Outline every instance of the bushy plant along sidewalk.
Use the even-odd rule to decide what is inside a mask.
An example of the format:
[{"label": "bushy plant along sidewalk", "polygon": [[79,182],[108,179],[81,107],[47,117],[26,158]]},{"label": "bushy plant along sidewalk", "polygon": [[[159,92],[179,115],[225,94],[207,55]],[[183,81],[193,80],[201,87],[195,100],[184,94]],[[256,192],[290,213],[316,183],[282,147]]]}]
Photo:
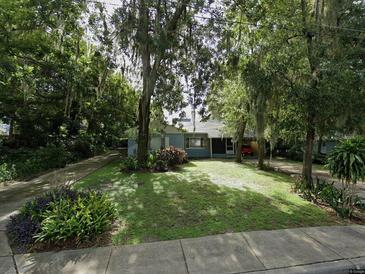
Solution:
[{"label": "bushy plant along sidewalk", "polygon": [[332,176],[340,180],[342,184],[342,189],[341,198],[343,202],[341,210],[343,211],[345,216],[351,217],[355,208],[356,203],[355,186],[358,182],[365,179],[365,138],[361,137],[355,137],[350,139],[342,141],[330,154],[327,161],[327,166],[329,169]]},{"label": "bushy plant along sidewalk", "polygon": [[[188,158],[187,154],[184,150],[170,146],[171,147],[161,149],[149,154],[148,161],[148,165],[147,163],[149,169],[158,172],[165,172],[176,167],[176,166],[181,165],[188,162]],[[121,170],[125,172],[132,172],[140,169],[136,157],[132,156],[125,158],[122,162]]]},{"label": "bushy plant along sidewalk", "polygon": [[28,179],[40,173],[51,169],[62,168],[67,164],[76,162],[80,160],[85,159],[104,152],[106,148],[102,145],[97,145],[93,143],[94,141],[84,138],[79,137],[79,138],[66,144],[57,144],[59,145],[51,144],[43,147],[33,148],[24,148],[11,149],[0,144],[0,182],[5,182],[20,179]]},{"label": "bushy plant along sidewalk", "polygon": [[167,171],[165,167],[169,167],[172,168],[177,166],[188,162],[188,158],[187,154],[184,150],[176,148],[171,146],[172,147],[161,149],[156,152],[156,160],[155,167],[154,167],[156,171]]},{"label": "bushy plant along sidewalk", "polygon": [[326,167],[329,169],[331,175],[341,181],[342,187],[337,189],[334,185],[334,182],[330,183],[317,179],[317,182],[313,182],[313,187],[309,190],[304,183],[300,180],[298,180],[295,186],[295,191],[300,193],[308,200],[316,202],[320,200],[332,207],[340,216],[352,218],[356,209],[364,209],[364,203],[355,193],[355,185],[360,181],[365,179],[365,139],[361,137],[354,137],[343,141],[336,146],[333,151],[329,154]]},{"label": "bushy plant along sidewalk", "polygon": [[104,232],[110,228],[114,217],[114,208],[111,202],[102,193],[94,191],[86,191],[82,192],[63,187],[47,193],[28,202],[20,209],[20,213],[12,217],[7,227],[7,232],[11,243],[16,252],[23,252],[32,251],[37,244],[41,243],[62,245],[62,242],[71,241],[73,246],[77,246],[82,243]]}]

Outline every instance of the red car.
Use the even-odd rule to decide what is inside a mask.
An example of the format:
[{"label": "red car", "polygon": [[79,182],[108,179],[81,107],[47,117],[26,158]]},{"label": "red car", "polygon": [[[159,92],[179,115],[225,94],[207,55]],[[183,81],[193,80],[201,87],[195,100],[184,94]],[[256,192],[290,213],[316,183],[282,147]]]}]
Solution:
[{"label": "red car", "polygon": [[241,149],[241,153],[244,155],[248,155],[253,156],[253,151],[251,146],[249,145],[242,145]]}]

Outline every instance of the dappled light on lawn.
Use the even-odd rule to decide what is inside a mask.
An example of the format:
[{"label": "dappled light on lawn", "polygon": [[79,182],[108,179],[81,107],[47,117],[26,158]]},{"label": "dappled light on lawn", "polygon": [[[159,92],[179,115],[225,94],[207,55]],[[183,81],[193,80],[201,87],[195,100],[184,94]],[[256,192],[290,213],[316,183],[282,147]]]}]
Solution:
[{"label": "dappled light on lawn", "polygon": [[114,244],[124,244],[195,237],[220,233],[308,226],[339,224],[341,220],[318,207],[308,202],[291,192],[292,179],[288,176],[264,171],[258,171],[250,166],[242,165],[226,160],[203,160],[190,162],[174,172],[158,173],[143,172],[133,173],[121,173],[118,163],[111,164],[86,177],[75,186],[79,188],[94,188],[106,192],[113,200],[116,205],[119,222],[119,227],[113,238]]}]

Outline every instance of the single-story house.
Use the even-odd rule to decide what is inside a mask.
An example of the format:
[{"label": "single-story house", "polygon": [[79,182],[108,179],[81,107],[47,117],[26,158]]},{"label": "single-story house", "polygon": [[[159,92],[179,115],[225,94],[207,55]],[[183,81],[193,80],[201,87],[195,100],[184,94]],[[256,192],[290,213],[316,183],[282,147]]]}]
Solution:
[{"label": "single-story house", "polygon": [[[236,149],[236,144],[231,137],[223,133],[223,122],[216,120],[211,120],[204,122],[200,122],[196,121],[195,123],[188,119],[179,122],[181,127],[177,127],[170,125],[166,126],[163,133],[151,136],[150,141],[150,150],[153,151],[162,148],[172,146],[183,149],[187,152],[189,158],[229,158],[235,156]],[[244,137],[244,142],[246,145],[250,145],[255,154],[257,151],[257,145],[253,132],[247,132]],[[128,139],[128,156],[136,155],[137,149],[136,139]]]}]

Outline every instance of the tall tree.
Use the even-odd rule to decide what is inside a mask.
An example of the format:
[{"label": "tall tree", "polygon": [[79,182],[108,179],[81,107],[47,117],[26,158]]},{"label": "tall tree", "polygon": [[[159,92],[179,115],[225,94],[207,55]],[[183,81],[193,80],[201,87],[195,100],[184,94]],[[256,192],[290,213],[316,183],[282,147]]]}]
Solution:
[{"label": "tall tree", "polygon": [[81,135],[89,135],[89,140],[96,140],[101,143],[113,136],[114,141],[120,138],[126,128],[134,121],[135,107],[135,92],[109,62],[109,56],[102,50],[100,45],[92,45],[86,41],[85,32],[83,21],[87,11],[84,1],[56,1],[50,0],[44,1],[20,0],[8,1],[0,0],[0,118],[11,125],[16,133],[12,141],[14,145],[33,146],[43,146],[49,143],[70,143]]},{"label": "tall tree", "polygon": [[[201,35],[201,23],[194,17],[206,7],[204,1],[183,0],[176,2],[164,0],[155,1],[149,0],[140,0],[136,1],[123,1],[120,8],[114,13],[113,22],[119,38],[119,45],[125,55],[131,57],[127,62],[132,63],[142,78],[142,89],[139,101],[138,116],[138,143],[137,158],[140,166],[144,166],[147,160],[151,103],[152,99],[159,97],[159,93],[164,94],[166,98],[172,98],[171,94],[179,96],[184,80],[184,74],[188,71],[182,69],[183,64],[193,52],[202,50],[204,39],[198,40]],[[194,67],[189,70],[190,75],[195,72]]]},{"label": "tall tree", "polygon": [[[231,10],[230,16],[234,16],[235,21],[232,28],[232,33],[242,41],[239,50],[246,84],[249,86],[256,116],[257,137],[260,141],[262,129],[266,127],[263,122],[267,113],[267,99],[276,97],[277,93],[284,94],[281,114],[287,121],[279,117],[280,124],[295,128],[296,135],[303,133],[304,139],[303,176],[309,188],[312,186],[312,170],[313,146],[317,131],[320,135],[329,134],[338,131],[349,133],[353,132],[355,123],[363,124],[360,117],[364,107],[354,108],[350,98],[360,105],[364,105],[361,73],[364,69],[359,60],[361,54],[364,40],[361,25],[364,21],[364,4],[352,1],[292,0],[289,9],[287,1],[236,1]],[[241,32],[240,24],[245,26]]]},{"label": "tall tree", "polygon": [[242,155],[241,148],[243,144],[245,131],[250,121],[250,106],[246,88],[242,81],[241,77],[235,73],[227,76],[228,78],[220,82],[216,82],[209,94],[207,101],[208,107],[212,117],[217,118],[222,120],[224,124],[224,130],[227,135],[232,136],[236,144],[236,162],[240,163],[242,160]]},{"label": "tall tree", "polygon": [[[356,66],[353,67],[353,62],[358,63],[358,56],[354,57],[354,52],[361,51],[359,40],[362,34],[357,32],[357,38],[348,38],[352,35],[348,30],[350,25],[356,22],[364,22],[364,8],[360,3],[356,3],[352,1],[337,1],[301,0],[301,11],[304,42],[306,46],[305,56],[308,66],[308,81],[305,87],[304,99],[302,103],[305,107],[305,126],[306,130],[304,159],[303,164],[303,176],[309,188],[312,186],[312,160],[313,144],[316,135],[316,131],[322,134],[331,127],[336,129],[336,123],[332,118],[343,116],[352,108],[351,104],[345,105],[340,102],[347,101],[345,97],[354,94],[360,95],[357,86],[350,86],[351,89],[348,95],[341,90],[348,89],[349,83],[358,78],[360,71],[356,71]],[[346,82],[339,82],[338,79],[342,79]],[[355,20],[355,14],[360,16]],[[332,126],[328,127],[331,122]],[[336,82],[336,86],[332,85]]]},{"label": "tall tree", "polygon": [[279,85],[282,88],[281,74],[285,74],[285,69],[284,62],[281,57],[286,48],[287,40],[292,33],[286,33],[283,29],[279,27],[281,21],[286,20],[286,16],[290,13],[287,8],[287,3],[280,1],[274,3],[269,1],[236,1],[230,7],[226,17],[232,23],[228,32],[228,39],[235,41],[228,44],[229,50],[237,61],[241,76],[246,87],[249,100],[251,105],[250,110],[255,119],[256,133],[258,144],[258,168],[264,169],[265,145],[265,137],[266,119],[269,103],[274,93],[280,91]]}]

